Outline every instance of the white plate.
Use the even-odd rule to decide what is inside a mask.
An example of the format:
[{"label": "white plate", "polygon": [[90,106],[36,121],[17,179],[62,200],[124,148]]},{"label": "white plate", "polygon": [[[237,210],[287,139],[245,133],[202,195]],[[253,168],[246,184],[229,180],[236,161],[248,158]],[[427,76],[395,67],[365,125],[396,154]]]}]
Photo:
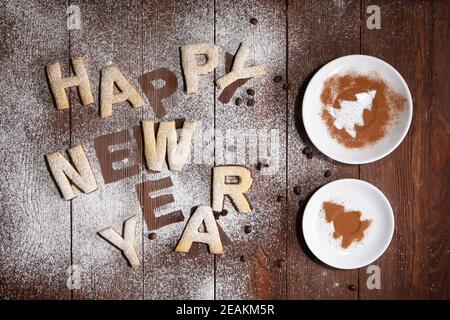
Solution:
[{"label": "white plate", "polygon": [[[381,191],[369,183],[354,179],[342,179],[327,184],[316,191],[307,204],[304,212],[302,226],[304,237],[307,244],[312,253],[323,262],[333,267],[341,269],[354,269],[368,265],[380,257],[388,247],[394,233],[394,216],[389,201]],[[333,224],[326,221],[322,206],[324,201],[331,201],[345,205],[346,210],[356,210],[361,211],[363,220],[368,219],[372,221],[368,228],[364,233],[364,237],[361,242],[353,242],[348,248],[344,249],[340,246],[342,238],[333,239]]]},{"label": "white plate", "polygon": [[[406,135],[411,124],[413,108],[411,94],[405,81],[401,75],[389,64],[377,58],[364,55],[349,55],[333,60],[321,68],[313,77],[308,85],[303,99],[302,110],[302,116],[305,129],[308,136],[314,145],[324,154],[333,159],[344,163],[353,164],[362,164],[372,162],[380,159],[386,156],[394,150],[402,141]],[[407,107],[399,116],[398,122],[390,126],[388,134],[381,140],[375,144],[360,148],[351,149],[345,147],[337,142],[329,133],[329,131],[321,116],[322,110],[322,103],[320,99],[324,81],[335,74],[348,72],[347,71],[351,70],[364,74],[370,73],[375,71],[382,78],[387,81],[394,90],[404,96],[407,100]]]}]

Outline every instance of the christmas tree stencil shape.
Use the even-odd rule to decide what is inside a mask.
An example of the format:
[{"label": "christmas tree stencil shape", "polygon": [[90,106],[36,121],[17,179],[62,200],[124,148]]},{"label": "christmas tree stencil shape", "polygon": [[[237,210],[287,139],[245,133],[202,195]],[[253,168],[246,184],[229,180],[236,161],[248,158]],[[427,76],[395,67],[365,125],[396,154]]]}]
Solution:
[{"label": "christmas tree stencil shape", "polygon": [[343,100],[339,100],[340,108],[335,108],[329,105],[326,109],[329,114],[335,119],[333,124],[338,130],[344,129],[352,138],[356,137],[355,125],[364,126],[364,121],[363,114],[365,109],[371,110],[374,98],[376,94],[376,90],[371,90],[371,91],[355,94],[356,101]]}]

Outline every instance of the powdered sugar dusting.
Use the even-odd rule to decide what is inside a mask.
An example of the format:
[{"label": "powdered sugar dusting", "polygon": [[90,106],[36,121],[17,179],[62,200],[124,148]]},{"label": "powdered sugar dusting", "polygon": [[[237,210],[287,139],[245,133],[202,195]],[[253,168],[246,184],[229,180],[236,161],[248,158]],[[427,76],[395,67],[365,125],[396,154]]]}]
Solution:
[{"label": "powdered sugar dusting", "polygon": [[[58,5],[52,6],[34,2],[2,1],[0,30],[3,37],[0,53],[0,67],[3,71],[0,80],[0,102],[2,106],[0,118],[0,155],[2,159],[0,181],[1,188],[0,247],[0,298],[57,298],[62,299],[70,297],[70,291],[65,287],[66,269],[70,264],[70,213],[69,202],[62,200],[47,170],[44,156],[47,151],[52,151],[67,147],[68,136],[68,119],[67,114],[58,113],[53,106],[46,82],[44,68],[46,59],[63,58],[67,57],[68,32],[63,28],[65,7]],[[61,16],[55,15],[54,9],[59,9],[63,12]],[[55,120],[61,121],[57,127],[51,126]],[[46,30],[52,30],[51,37]]]},{"label": "powdered sugar dusting", "polygon": [[[200,245],[198,255],[176,253],[174,250],[192,210],[200,204],[210,205],[211,194],[211,165],[190,163],[184,166],[180,173],[163,171],[163,175],[171,176],[174,186],[175,208],[182,210],[186,221],[169,225],[155,231],[158,238],[154,241],[145,241],[144,246],[145,258],[144,283],[145,299],[185,298],[214,299],[214,257],[207,252],[204,245]],[[186,119],[201,122],[204,129],[213,128],[214,121],[213,73],[199,77],[199,91],[195,94],[186,94],[183,89],[184,85],[181,70],[179,50],[180,46],[191,43],[214,42],[214,2],[195,1],[145,4],[144,13],[144,46],[143,50],[144,62],[143,71],[148,72],[159,67],[166,67],[175,73],[178,81],[178,89],[170,98],[163,100],[167,113],[163,120]],[[144,119],[154,119],[154,112],[150,109],[145,109]]]},{"label": "powdered sugar dusting", "polygon": [[[285,92],[282,88],[282,84],[275,85],[272,81],[272,77],[285,72],[285,21],[284,4],[280,3],[269,7],[259,3],[244,3],[236,1],[230,3],[217,2],[216,11],[216,41],[221,50],[235,54],[241,42],[245,42],[250,48],[249,59],[245,65],[263,65],[267,72],[265,76],[248,81],[244,86],[237,90],[231,102],[225,105],[217,100],[216,107],[216,130],[231,129],[249,131],[255,129],[275,130],[276,134],[269,137],[268,149],[272,144],[278,148],[269,151],[275,163],[269,163],[269,167],[258,171],[255,165],[247,166],[251,169],[254,181],[248,196],[252,207],[252,213],[248,215],[237,213],[228,202],[227,209],[230,213],[226,217],[220,218],[219,222],[233,241],[232,245],[225,248],[225,256],[217,259],[216,285],[217,297],[223,299],[275,298],[283,296],[283,270],[277,270],[276,261],[284,257],[285,211],[285,203],[276,201],[278,195],[284,195],[286,182],[285,167],[285,123],[286,107]],[[255,102],[253,106],[244,105],[236,106],[233,100],[237,97],[241,97],[245,100],[250,99],[245,92],[247,88],[253,88],[256,92],[254,98]],[[224,73],[224,58],[222,57],[218,72],[219,76]],[[244,232],[245,225],[252,225],[253,231],[249,234]],[[262,266],[257,252],[265,252]],[[252,25],[249,20],[253,17],[258,19],[257,25]],[[247,257],[246,263],[239,260],[242,254]],[[268,176],[266,171],[278,168]],[[265,144],[257,144],[262,149]],[[274,150],[278,154],[275,158]]]}]

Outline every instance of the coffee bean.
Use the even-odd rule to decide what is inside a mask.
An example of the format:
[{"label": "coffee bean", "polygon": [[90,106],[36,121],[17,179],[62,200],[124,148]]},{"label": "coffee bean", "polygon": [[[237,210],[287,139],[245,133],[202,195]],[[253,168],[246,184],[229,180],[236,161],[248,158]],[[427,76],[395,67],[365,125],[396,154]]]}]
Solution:
[{"label": "coffee bean", "polygon": [[286,267],[286,260],[284,259],[279,259],[277,263],[278,268],[280,268],[281,269]]},{"label": "coffee bean", "polygon": [[229,212],[225,209],[221,211],[220,214],[222,216],[226,216],[228,213]]},{"label": "coffee bean", "polygon": [[277,198],[277,201],[280,202],[285,202],[286,198],[285,196],[281,195],[280,194]]},{"label": "coffee bean", "polygon": [[246,256],[245,255],[241,255],[240,257],[240,261],[242,262],[246,262],[247,260]]},{"label": "coffee bean", "polygon": [[243,101],[242,98],[239,97],[235,99],[235,105],[240,106],[241,105]]},{"label": "coffee bean", "polygon": [[329,170],[326,170],[324,173],[324,177],[330,177],[332,174],[333,173]]},{"label": "coffee bean", "polygon": [[283,85],[283,89],[285,90],[289,90],[290,89],[290,85],[291,84],[287,83]]},{"label": "coffee bean", "polygon": [[149,233],[148,238],[151,240],[155,240],[157,237],[156,233],[152,232],[153,233]]},{"label": "coffee bean", "polygon": [[308,159],[312,159],[313,158],[313,154],[314,153],[310,152],[306,154],[307,158]]},{"label": "coffee bean", "polygon": [[280,83],[282,80],[282,76],[278,75],[274,77],[273,80],[275,83]]},{"label": "coffee bean", "polygon": [[258,24],[258,20],[256,18],[252,18],[251,17],[250,22],[252,25],[257,25]]},{"label": "coffee bean", "polygon": [[302,153],[305,154],[311,153],[312,151],[310,147],[306,147],[302,149]]},{"label": "coffee bean", "polygon": [[300,195],[301,194],[301,190],[300,186],[295,186],[293,189],[293,190],[296,195]]},{"label": "coffee bean", "polygon": [[255,104],[255,100],[253,99],[249,99],[247,102],[247,106],[254,106]]},{"label": "coffee bean", "polygon": [[269,167],[269,165],[265,163],[260,163],[260,161],[257,165],[257,170],[261,170],[262,168]]},{"label": "coffee bean", "polygon": [[356,286],[352,284],[348,286],[348,289],[351,291],[356,291]]},{"label": "coffee bean", "polygon": [[254,96],[255,94],[255,90],[254,90],[250,88],[246,90],[246,93],[250,96]]},{"label": "coffee bean", "polygon": [[244,231],[247,235],[248,234],[252,232],[252,226],[248,225],[246,227],[245,225]]}]

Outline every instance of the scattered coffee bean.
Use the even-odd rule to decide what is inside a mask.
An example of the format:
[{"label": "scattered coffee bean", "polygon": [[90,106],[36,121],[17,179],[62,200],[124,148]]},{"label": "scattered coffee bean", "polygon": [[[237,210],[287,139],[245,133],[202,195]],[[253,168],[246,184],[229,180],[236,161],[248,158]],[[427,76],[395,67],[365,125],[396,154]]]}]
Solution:
[{"label": "scattered coffee bean", "polygon": [[348,286],[348,289],[351,291],[355,291],[356,290],[356,286],[352,284]]},{"label": "scattered coffee bean", "polygon": [[285,90],[289,90],[290,89],[290,85],[291,84],[287,83],[283,85],[283,89]]},{"label": "scattered coffee bean", "polygon": [[284,259],[279,259],[277,263],[278,268],[280,268],[281,269],[286,267],[286,260]]},{"label": "scattered coffee bean", "polygon": [[250,88],[246,90],[246,93],[250,96],[254,96],[255,94],[255,90],[254,90]]},{"label": "scattered coffee bean", "polygon": [[247,102],[247,106],[254,106],[255,104],[255,100],[253,99],[249,99]]},{"label": "scattered coffee bean", "polygon": [[330,177],[332,174],[333,173],[329,170],[326,170],[324,173],[324,177]]},{"label": "scattered coffee bean", "polygon": [[300,186],[295,186],[293,189],[293,190],[296,195],[300,195],[301,194],[301,190]]},{"label": "scattered coffee bean", "polygon": [[222,216],[226,216],[228,213],[229,212],[225,209],[221,211],[220,214]]},{"label": "scattered coffee bean", "polygon": [[241,105],[243,101],[242,98],[239,97],[235,99],[235,105],[240,106]]},{"label": "scattered coffee bean", "polygon": [[306,154],[307,158],[308,159],[312,159],[313,158],[313,154],[314,153],[310,152]]},{"label": "scattered coffee bean", "polygon": [[305,154],[311,153],[312,151],[310,147],[306,147],[302,149],[302,153]]},{"label": "scattered coffee bean", "polygon": [[257,25],[258,24],[258,20],[256,18],[252,18],[251,17],[250,22],[252,25]]},{"label": "scattered coffee bean", "polygon": [[282,80],[282,76],[278,75],[274,77],[273,80],[275,83],[280,83]]},{"label": "scattered coffee bean", "polygon": [[280,202],[285,202],[286,198],[285,196],[281,195],[280,194],[277,198],[277,201]]},{"label": "scattered coffee bean", "polygon": [[263,168],[269,167],[269,165],[265,163],[258,163],[257,166],[257,170],[261,170]]},{"label": "scattered coffee bean", "polygon": [[155,240],[157,237],[156,233],[152,232],[153,233],[149,233],[148,238],[151,240]]},{"label": "scattered coffee bean", "polygon": [[240,257],[240,261],[242,262],[246,262],[247,260],[246,256],[245,255],[241,255]]},{"label": "scattered coffee bean", "polygon": [[246,227],[245,225],[244,231],[247,235],[248,234],[252,232],[252,226],[248,225]]}]

